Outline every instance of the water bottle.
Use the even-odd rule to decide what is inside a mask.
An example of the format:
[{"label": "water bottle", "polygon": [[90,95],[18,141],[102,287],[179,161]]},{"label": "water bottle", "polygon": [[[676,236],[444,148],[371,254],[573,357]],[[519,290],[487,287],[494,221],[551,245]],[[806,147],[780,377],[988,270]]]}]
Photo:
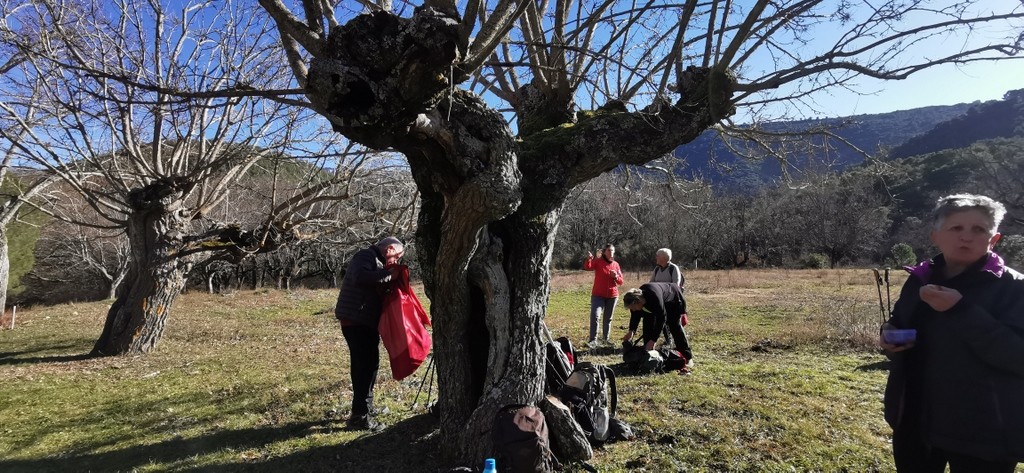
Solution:
[{"label": "water bottle", "polygon": [[486,458],[484,464],[483,473],[497,473],[496,466],[496,462],[494,458]]}]

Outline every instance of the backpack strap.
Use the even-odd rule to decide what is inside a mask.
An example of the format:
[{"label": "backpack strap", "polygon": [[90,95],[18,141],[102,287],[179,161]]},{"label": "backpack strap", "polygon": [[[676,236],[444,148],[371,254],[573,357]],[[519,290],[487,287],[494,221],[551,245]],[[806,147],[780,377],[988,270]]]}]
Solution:
[{"label": "backpack strap", "polygon": [[601,365],[610,388],[610,405],[609,418],[614,418],[617,411],[617,389],[614,371],[609,367],[605,365]]}]

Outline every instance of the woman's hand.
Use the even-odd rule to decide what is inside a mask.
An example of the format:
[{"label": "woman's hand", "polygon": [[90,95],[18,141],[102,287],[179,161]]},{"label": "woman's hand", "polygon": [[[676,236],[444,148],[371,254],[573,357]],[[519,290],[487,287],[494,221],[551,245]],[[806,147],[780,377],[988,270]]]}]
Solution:
[{"label": "woman's hand", "polygon": [[951,308],[962,299],[962,294],[955,289],[933,284],[928,284],[919,289],[920,299],[939,312],[945,312]]},{"label": "woman's hand", "polygon": [[897,327],[885,322],[881,327],[879,334],[879,346],[885,351],[889,353],[894,353],[906,350],[911,348],[914,346],[914,342],[912,341],[905,344],[897,345],[887,343],[882,335],[882,331],[896,329]]},{"label": "woman's hand", "polygon": [[633,337],[636,333],[633,331],[628,331],[622,339],[623,342],[627,342],[627,343],[631,342]]}]

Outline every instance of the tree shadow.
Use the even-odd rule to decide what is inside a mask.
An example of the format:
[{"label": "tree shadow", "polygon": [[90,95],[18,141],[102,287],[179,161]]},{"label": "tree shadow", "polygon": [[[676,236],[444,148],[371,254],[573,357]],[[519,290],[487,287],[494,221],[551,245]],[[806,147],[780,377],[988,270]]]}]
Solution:
[{"label": "tree shadow", "polygon": [[367,434],[343,445],[321,446],[254,463],[223,464],[218,466],[217,471],[265,471],[332,472],[347,471],[382,472],[445,471],[450,470],[442,456],[437,418],[426,414],[421,414],[403,420],[375,434]]},{"label": "tree shadow", "polygon": [[45,355],[22,357],[29,354],[82,348],[82,343],[71,343],[65,345],[28,350],[5,352],[0,352],[0,366],[9,365],[16,365],[46,363],[56,363],[82,360],[94,357],[90,353]]},{"label": "tree shadow", "polygon": [[[123,471],[158,465],[171,466],[178,471],[306,471],[310,472],[359,471],[436,471],[441,463],[436,431],[437,420],[425,413],[401,421],[376,434],[367,433],[349,442],[303,449],[281,457],[274,457],[269,452],[274,443],[331,433],[343,429],[341,424],[330,421],[292,423],[274,426],[220,431],[193,438],[177,438],[156,443],[96,453],[67,454],[60,457],[25,460],[0,460],[0,471],[9,472],[86,471]],[[233,451],[236,462],[191,466],[193,459],[224,451]],[[244,452],[252,452],[253,458],[243,458]]]},{"label": "tree shadow", "polygon": [[858,371],[890,371],[891,361],[889,360],[882,360],[877,362],[861,365],[855,368]]}]

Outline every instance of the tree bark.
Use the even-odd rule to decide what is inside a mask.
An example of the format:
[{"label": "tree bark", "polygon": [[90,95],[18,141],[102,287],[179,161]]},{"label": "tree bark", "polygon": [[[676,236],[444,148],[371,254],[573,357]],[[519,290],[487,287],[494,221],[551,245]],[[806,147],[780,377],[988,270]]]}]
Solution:
[{"label": "tree bark", "polygon": [[6,228],[0,227],[0,314],[3,314],[6,309],[6,303],[10,272],[9,246],[6,232]]},{"label": "tree bark", "polygon": [[164,179],[129,193],[129,200],[132,210],[128,218],[127,232],[131,249],[129,274],[118,289],[116,298],[108,311],[104,329],[91,354],[96,356],[146,353],[153,349],[161,338],[174,301],[184,288],[192,258],[181,254],[184,247],[183,236],[187,234],[188,218],[183,215],[183,190],[178,182],[171,179]]}]

